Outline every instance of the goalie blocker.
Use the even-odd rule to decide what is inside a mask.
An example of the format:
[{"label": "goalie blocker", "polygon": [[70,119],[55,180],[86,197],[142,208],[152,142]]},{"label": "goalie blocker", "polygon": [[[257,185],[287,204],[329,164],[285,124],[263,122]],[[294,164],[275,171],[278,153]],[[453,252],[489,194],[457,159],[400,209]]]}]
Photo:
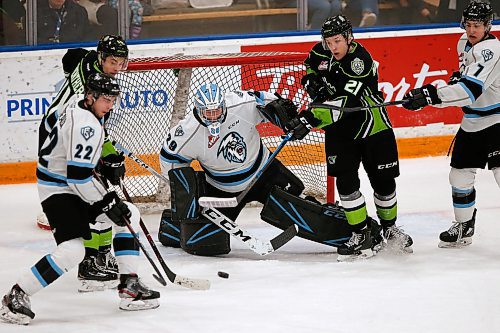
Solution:
[{"label": "goalie blocker", "polygon": [[[269,196],[261,213],[261,218],[268,223],[281,229],[284,229],[295,223],[299,228],[298,236],[312,241],[331,246],[337,247],[343,244],[351,238],[354,229],[348,222],[343,209],[339,206],[330,204],[322,205],[314,199],[313,200],[306,200],[288,193],[277,187],[274,187]],[[370,218],[370,223],[367,225],[372,228],[372,242],[374,247],[380,244],[383,240],[381,233],[381,226],[374,220]]]}]

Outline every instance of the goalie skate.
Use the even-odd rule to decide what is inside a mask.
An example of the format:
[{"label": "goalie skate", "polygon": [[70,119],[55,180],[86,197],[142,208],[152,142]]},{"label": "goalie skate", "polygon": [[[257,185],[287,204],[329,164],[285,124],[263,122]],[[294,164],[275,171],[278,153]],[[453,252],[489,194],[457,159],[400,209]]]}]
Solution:
[{"label": "goalie skate", "polygon": [[14,324],[23,325],[28,325],[35,315],[31,310],[31,306],[29,298],[17,284],[12,287],[11,291],[3,297],[2,301],[2,305],[0,309],[0,317],[3,321]]},{"label": "goalie skate", "polygon": [[119,295],[121,299],[119,308],[126,311],[134,311],[152,309],[159,307],[159,301],[160,293],[150,289],[138,278],[136,274],[123,274],[120,278],[121,283],[118,287]]}]

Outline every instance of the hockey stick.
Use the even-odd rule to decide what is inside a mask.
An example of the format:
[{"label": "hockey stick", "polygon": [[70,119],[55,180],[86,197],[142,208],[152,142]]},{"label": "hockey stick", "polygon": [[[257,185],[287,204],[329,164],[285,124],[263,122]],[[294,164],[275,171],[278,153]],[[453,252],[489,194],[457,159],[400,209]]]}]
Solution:
[{"label": "hockey stick", "polygon": [[202,211],[202,215],[237,239],[243,243],[256,253],[263,256],[271,253],[283,246],[295,236],[298,232],[298,228],[295,224],[290,226],[274,238],[268,241],[264,241],[255,237],[240,227],[233,221],[219,211],[214,208],[206,207]]},{"label": "hockey stick", "polygon": [[226,198],[214,197],[200,197],[198,201],[200,206],[204,207],[219,208],[236,207],[243,199],[252,188],[259,179],[261,175],[265,172],[271,163],[282,149],[293,136],[293,132],[291,131],[285,136],[283,140],[274,151],[268,159],[262,169],[258,171],[255,177],[249,184],[246,189],[239,194],[235,197]]},{"label": "hockey stick", "polygon": [[[150,245],[158,260],[166,274],[168,279],[173,283],[187,288],[199,290],[206,290],[210,288],[210,280],[190,278],[178,275],[171,270],[167,265],[164,260],[153,239],[149,231],[141,218],[140,219],[140,225],[142,230],[146,236]],[[120,187],[127,201],[132,202],[132,200],[122,182],[120,182]]]},{"label": "hockey stick", "polygon": [[[235,238],[241,241],[253,251],[261,255],[265,255],[271,253],[285,244],[290,240],[298,233],[298,229],[293,225],[288,228],[270,241],[263,241],[257,238],[240,228],[238,224],[228,218],[216,209],[211,208],[202,210],[202,214],[215,224]],[[169,180],[164,176],[151,167],[120,144],[115,141],[112,142],[115,148],[121,151],[126,155],[159,179],[169,184]]]},{"label": "hockey stick", "polygon": [[311,103],[309,107],[312,108],[326,108],[339,111],[346,112],[354,112],[372,109],[375,108],[383,107],[387,106],[400,105],[405,103],[409,101],[405,99],[402,100],[399,100],[386,102],[370,106],[348,107],[342,107],[326,103]]},{"label": "hockey stick", "polygon": [[[125,225],[132,235],[135,241],[139,246],[155,271],[158,274],[153,274],[153,276],[161,285],[166,286],[167,284],[163,276],[145,248],[135,232],[131,226],[129,218],[125,216],[122,216],[123,220],[125,223]],[[104,182],[99,174],[95,173],[94,174],[95,176],[98,181],[107,189],[108,189],[108,187]]]}]

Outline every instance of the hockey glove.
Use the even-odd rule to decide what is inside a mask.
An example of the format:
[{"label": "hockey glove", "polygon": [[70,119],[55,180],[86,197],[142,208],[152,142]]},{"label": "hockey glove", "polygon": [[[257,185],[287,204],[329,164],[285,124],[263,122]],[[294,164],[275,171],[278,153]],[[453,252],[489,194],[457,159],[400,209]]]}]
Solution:
[{"label": "hockey glove", "polygon": [[402,106],[409,110],[418,110],[428,105],[440,104],[441,100],[438,96],[436,87],[430,84],[427,84],[420,88],[417,88],[412,90],[403,97],[409,101]]},{"label": "hockey glove", "polygon": [[97,202],[93,204],[93,209],[101,212],[106,214],[108,218],[112,220],[115,224],[122,227],[126,225],[124,218],[131,218],[131,212],[127,206],[118,196],[115,191],[107,193],[102,200]]},{"label": "hockey glove", "polygon": [[300,140],[304,138],[310,131],[313,128],[304,116],[299,116],[293,119],[285,125],[285,133],[287,134],[293,131],[292,135],[291,140]]},{"label": "hockey glove", "polygon": [[268,120],[272,123],[277,126],[284,130],[287,123],[298,115],[297,107],[292,100],[288,99],[279,98],[279,99],[274,100],[264,106],[258,105],[257,107]]},{"label": "hockey glove", "polygon": [[328,96],[327,90],[323,83],[317,75],[311,73],[306,75],[302,78],[301,83],[304,87],[312,100],[320,103],[326,100]]},{"label": "hockey glove", "polygon": [[452,85],[458,83],[460,81],[461,77],[461,73],[458,71],[454,71],[456,72],[453,72],[449,79],[448,84],[448,85]]},{"label": "hockey glove", "polygon": [[124,157],[123,155],[111,154],[101,158],[97,166],[97,172],[105,178],[113,185],[119,185],[125,174]]}]

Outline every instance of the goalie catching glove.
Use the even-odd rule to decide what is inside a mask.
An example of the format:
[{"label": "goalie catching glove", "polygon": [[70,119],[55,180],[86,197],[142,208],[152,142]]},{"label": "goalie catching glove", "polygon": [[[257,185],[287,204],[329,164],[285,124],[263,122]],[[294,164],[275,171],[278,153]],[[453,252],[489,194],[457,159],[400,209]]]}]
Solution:
[{"label": "goalie catching glove", "polygon": [[92,205],[92,209],[95,213],[96,216],[103,213],[111,220],[117,225],[122,227],[126,225],[125,220],[131,217],[131,212],[128,207],[118,196],[115,191],[107,193],[102,200],[97,202]]},{"label": "goalie catching glove", "polygon": [[123,155],[111,154],[101,158],[97,166],[97,172],[100,174],[113,185],[120,185],[120,181],[124,178],[125,172],[125,168],[124,161],[125,159]]},{"label": "goalie catching glove", "polygon": [[284,130],[287,123],[298,115],[297,107],[292,100],[282,98],[278,94],[279,98],[270,102],[264,106],[258,105],[257,107],[261,112],[270,122]]},{"label": "goalie catching glove", "polygon": [[402,106],[409,110],[418,110],[428,105],[440,104],[442,102],[437,93],[437,88],[431,84],[427,84],[419,88],[413,89],[403,97],[409,101],[405,103]]}]

